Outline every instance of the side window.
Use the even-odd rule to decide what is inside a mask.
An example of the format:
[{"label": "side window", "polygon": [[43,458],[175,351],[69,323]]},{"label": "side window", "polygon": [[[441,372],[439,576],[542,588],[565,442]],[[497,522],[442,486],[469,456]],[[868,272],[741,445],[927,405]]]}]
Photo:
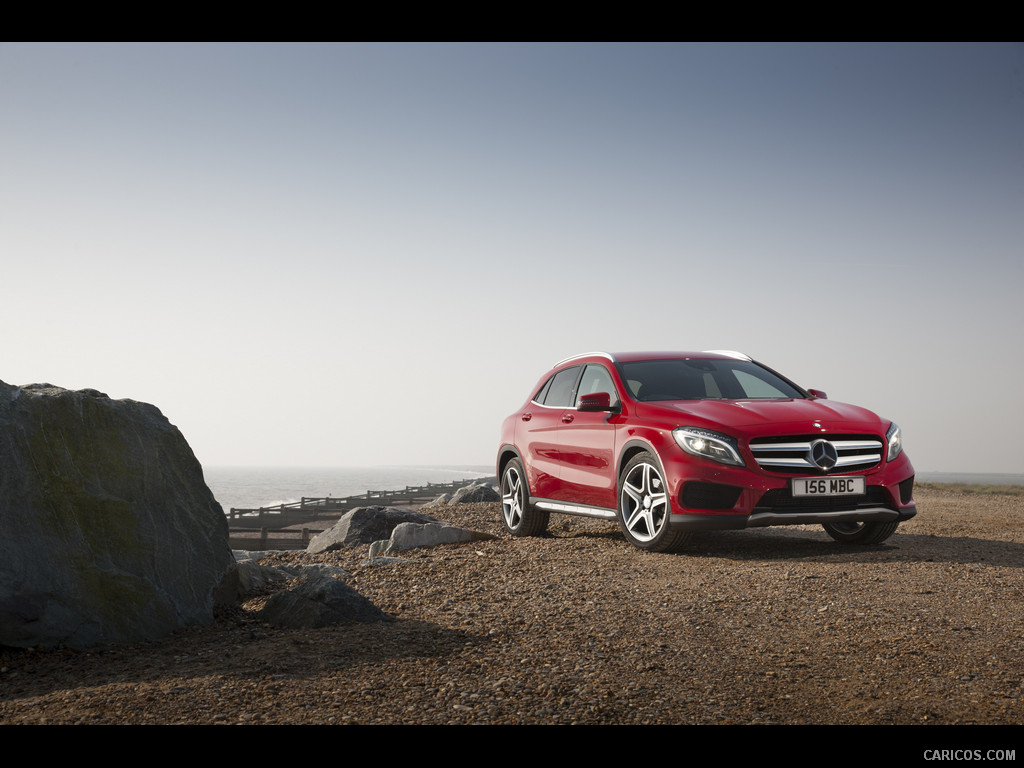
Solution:
[{"label": "side window", "polygon": [[572,405],[575,395],[575,385],[580,373],[580,365],[558,372],[551,380],[544,397],[543,404],[552,407],[568,407]]},{"label": "side window", "polygon": [[534,402],[543,403],[547,392],[551,385],[554,375],[546,381],[537,393],[532,399]]},{"label": "side window", "polygon": [[590,394],[602,392],[609,393],[613,407],[619,402],[619,397],[610,373],[601,365],[591,364],[586,366],[578,388],[576,398],[583,394]]}]

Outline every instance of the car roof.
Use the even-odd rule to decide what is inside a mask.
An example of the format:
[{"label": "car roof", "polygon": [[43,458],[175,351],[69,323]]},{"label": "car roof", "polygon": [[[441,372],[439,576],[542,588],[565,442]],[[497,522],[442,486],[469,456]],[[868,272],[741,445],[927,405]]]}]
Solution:
[{"label": "car roof", "polygon": [[700,352],[686,351],[663,351],[614,353],[600,352],[593,352],[577,355],[561,360],[552,367],[556,368],[572,361],[581,361],[588,358],[601,357],[616,363],[624,363],[651,360],[670,359],[737,359],[751,361],[750,357],[742,353],[729,350],[709,350]]}]

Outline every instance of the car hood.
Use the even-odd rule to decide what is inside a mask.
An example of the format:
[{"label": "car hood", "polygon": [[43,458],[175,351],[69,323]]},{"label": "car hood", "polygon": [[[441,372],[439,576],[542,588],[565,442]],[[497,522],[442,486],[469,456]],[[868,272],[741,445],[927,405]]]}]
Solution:
[{"label": "car hood", "polygon": [[831,433],[866,430],[878,434],[884,434],[889,424],[869,410],[854,405],[823,399],[774,399],[770,400],[711,400],[641,403],[639,407],[661,410],[664,415],[677,417],[683,427],[688,417],[692,417],[696,425],[711,428],[716,425],[728,430],[736,430],[752,434],[766,434],[770,432],[814,432]]}]

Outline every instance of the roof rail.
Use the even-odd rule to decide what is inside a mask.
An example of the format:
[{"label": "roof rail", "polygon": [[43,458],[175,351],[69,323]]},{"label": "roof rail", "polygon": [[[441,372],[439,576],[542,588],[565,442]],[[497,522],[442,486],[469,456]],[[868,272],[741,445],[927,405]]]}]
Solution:
[{"label": "roof rail", "polygon": [[745,361],[753,361],[748,355],[740,352],[729,350],[704,350],[705,353],[712,354],[717,354]]},{"label": "roof rail", "polygon": [[584,353],[571,356],[557,362],[551,367],[556,367],[572,360],[584,357],[595,356],[600,356],[606,358],[614,363],[614,358],[611,354],[604,352],[596,351],[594,352]]}]

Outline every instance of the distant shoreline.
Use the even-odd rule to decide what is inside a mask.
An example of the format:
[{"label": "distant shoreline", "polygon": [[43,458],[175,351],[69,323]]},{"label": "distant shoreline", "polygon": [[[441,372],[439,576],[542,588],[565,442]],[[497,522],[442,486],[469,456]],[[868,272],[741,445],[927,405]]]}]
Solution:
[{"label": "distant shoreline", "polygon": [[397,466],[336,467],[250,467],[204,466],[205,479],[217,500],[225,510],[232,508],[254,509],[298,502],[304,497],[346,497],[378,491],[397,491],[410,486],[422,486],[428,483],[442,483],[470,478],[476,475],[482,477],[494,476],[493,466],[471,465]]}]

